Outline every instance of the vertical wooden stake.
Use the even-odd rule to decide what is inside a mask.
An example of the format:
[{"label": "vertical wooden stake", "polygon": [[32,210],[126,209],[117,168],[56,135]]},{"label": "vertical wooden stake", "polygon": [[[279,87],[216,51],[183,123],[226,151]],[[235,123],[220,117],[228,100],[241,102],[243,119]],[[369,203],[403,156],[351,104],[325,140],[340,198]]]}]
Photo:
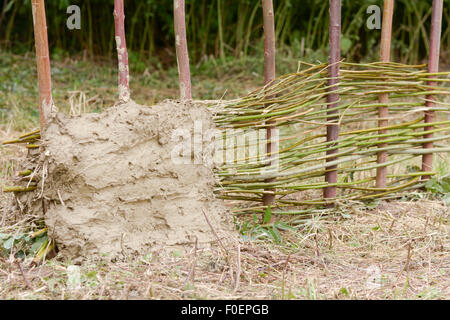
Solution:
[{"label": "vertical wooden stake", "polygon": [[[392,25],[394,6],[394,0],[384,0],[383,20],[382,25],[381,37],[380,60],[382,62],[389,62],[390,60]],[[386,183],[387,167],[378,167],[376,175],[376,188],[386,188]],[[388,109],[387,105],[379,106],[379,118],[378,125],[380,128],[388,126]],[[377,156],[377,163],[381,164],[386,162],[388,156],[387,151],[380,151]],[[389,100],[387,92],[379,95],[379,102],[382,104],[388,104]],[[387,143],[379,144],[379,148],[383,148],[387,147]],[[387,133],[387,129],[383,129],[378,132],[382,134]]]},{"label": "vertical wooden stake", "polygon": [[124,103],[128,102],[130,99],[129,76],[129,71],[128,56],[126,44],[125,29],[125,23],[124,5],[123,0],[115,0],[114,5],[115,34],[115,38],[118,56],[118,80],[119,98],[119,102]]},{"label": "vertical wooden stake", "polygon": [[[439,62],[440,46],[442,22],[443,0],[433,0],[432,9],[430,44],[430,49],[428,67],[428,73],[437,73],[439,70]],[[432,171],[433,153],[428,154],[424,154],[422,160],[422,171]],[[430,123],[434,121],[434,112],[430,110],[425,112],[425,123]],[[430,108],[434,106],[433,100],[433,96],[429,95],[426,98],[426,107]],[[423,146],[424,149],[433,148],[433,142],[426,142]],[[430,81],[428,81],[428,85],[433,86],[437,84],[431,80],[435,77],[430,75]],[[432,130],[434,126],[425,126],[424,131]],[[424,139],[430,138],[434,135],[430,133],[424,135]],[[427,180],[431,176],[422,176],[422,180]]]},{"label": "vertical wooden stake", "polygon": [[[264,39],[264,85],[269,85],[275,78],[275,49],[276,51],[275,42],[275,30],[274,17],[273,0],[262,0],[263,17]],[[267,129],[267,139],[266,152],[271,158],[272,152],[276,152],[276,142],[272,142],[271,140],[275,135],[276,126],[269,126]],[[273,193],[265,193],[263,196],[263,205],[270,205],[274,202],[275,196]],[[270,182],[275,179],[270,179],[265,182]],[[272,191],[274,190],[267,189],[265,191]],[[266,123],[270,125],[270,122]]]},{"label": "vertical wooden stake", "polygon": [[[329,63],[329,77],[328,86],[334,86],[329,89],[329,93],[327,97],[328,109],[336,108],[338,105],[339,95],[333,92],[338,89],[337,84],[339,83],[340,57],[341,15],[341,0],[329,0],[330,8]],[[331,110],[327,112],[328,116],[327,120],[329,124],[327,127],[327,141],[337,141],[339,133],[338,117],[337,110]],[[326,167],[325,177],[325,181],[330,184],[334,184],[337,183],[337,165],[334,165]],[[336,198],[336,186],[329,186],[324,188],[323,193],[324,198]],[[336,154],[339,151],[337,149],[333,150],[328,150],[325,154],[330,155]],[[325,160],[328,162],[336,160],[336,158],[332,157]]]},{"label": "vertical wooden stake", "polygon": [[273,0],[262,0],[263,16],[264,38],[264,84],[267,85],[275,79],[275,52],[276,48],[275,43],[275,30],[274,17]]},{"label": "vertical wooden stake", "polygon": [[53,107],[53,103],[51,89],[51,76],[49,52],[46,20],[45,5],[44,0],[32,0],[32,7],[34,31],[35,42],[37,63],[38,82],[39,90],[39,100],[40,122],[40,128],[42,133],[48,117]]},{"label": "vertical wooden stake", "polygon": [[188,50],[187,43],[186,31],[185,14],[185,0],[174,0],[174,27],[175,31],[176,51],[177,60],[179,76],[180,88],[180,100],[192,100],[191,86],[191,82]]}]

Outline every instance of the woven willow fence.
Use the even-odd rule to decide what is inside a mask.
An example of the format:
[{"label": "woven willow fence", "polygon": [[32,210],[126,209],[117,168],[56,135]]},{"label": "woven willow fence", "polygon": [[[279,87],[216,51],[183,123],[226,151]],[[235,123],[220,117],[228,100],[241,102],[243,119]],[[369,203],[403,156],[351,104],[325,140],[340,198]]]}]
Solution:
[{"label": "woven willow fence", "polygon": [[[275,125],[279,130],[278,171],[265,173],[261,169],[268,165],[267,157],[244,157],[223,165],[218,172],[220,183],[216,189],[218,196],[224,199],[244,200],[250,203],[238,213],[260,213],[267,209],[262,203],[264,193],[274,193],[276,197],[272,207],[277,213],[296,214],[307,212],[315,207],[352,200],[369,200],[390,196],[394,193],[424,186],[423,176],[433,176],[436,172],[425,172],[421,170],[422,155],[443,153],[448,157],[450,132],[450,104],[445,102],[450,94],[448,72],[433,74],[426,73],[426,65],[408,65],[378,62],[366,64],[342,63],[338,87],[339,99],[336,120],[330,121],[327,108],[328,82],[328,64],[315,65],[303,64],[306,68],[295,73],[282,76],[273,83],[242,98],[227,102],[215,116],[215,122],[220,129],[243,129],[235,135],[245,135],[247,130]],[[376,168],[387,165],[386,188],[375,188]],[[324,176],[330,165],[337,165],[338,181],[335,185],[324,182]],[[339,126],[339,140],[327,142],[326,127],[332,125]],[[321,189],[331,186],[337,187],[337,198],[323,199]],[[388,119],[379,119],[378,112],[379,106],[388,106],[389,114]],[[385,163],[377,163],[377,154],[381,151],[387,151],[388,157]],[[381,105],[378,101],[380,93],[389,93],[389,103]],[[424,115],[427,110],[435,115],[433,123],[424,123]],[[434,108],[425,108],[425,101],[433,95]],[[430,76],[435,76],[436,86],[427,85]],[[386,127],[378,127],[379,120],[388,120]],[[433,148],[423,148],[425,142],[433,142]],[[326,155],[329,150],[338,150],[334,155]],[[258,144],[259,138],[248,143]]]}]

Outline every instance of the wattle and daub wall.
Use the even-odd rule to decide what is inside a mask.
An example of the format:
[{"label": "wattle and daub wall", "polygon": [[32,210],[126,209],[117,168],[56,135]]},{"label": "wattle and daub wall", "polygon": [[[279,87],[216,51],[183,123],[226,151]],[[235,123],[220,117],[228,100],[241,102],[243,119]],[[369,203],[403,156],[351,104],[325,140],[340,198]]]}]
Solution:
[{"label": "wattle and daub wall", "polygon": [[[306,64],[296,73],[284,75],[269,86],[256,91],[241,99],[228,102],[215,117],[216,125],[224,131],[234,129],[234,136],[248,136],[246,147],[260,144],[261,138],[249,138],[248,132],[257,129],[265,129],[268,123],[274,123],[279,130],[279,152],[272,155],[271,164],[278,163],[272,170],[263,170],[270,162],[265,155],[241,152],[242,156],[223,164],[218,172],[220,180],[215,192],[223,199],[249,200],[251,204],[237,213],[250,213],[263,212],[267,209],[262,202],[263,192],[274,192],[276,196],[273,206],[274,212],[295,213],[307,212],[313,207],[353,200],[369,200],[390,197],[406,190],[416,189],[424,185],[424,177],[433,177],[437,173],[431,169],[422,171],[422,158],[424,154],[434,154],[436,158],[444,161],[448,158],[450,133],[448,76],[450,72],[436,73],[435,86],[428,85],[429,76],[424,65],[404,65],[396,63],[378,63],[365,64],[342,63],[337,92],[340,98],[335,119],[330,119],[327,108],[328,64],[312,65]],[[324,177],[327,167],[337,164],[338,182],[331,185],[325,182]],[[386,188],[376,188],[376,169],[387,165]],[[337,141],[326,142],[326,128],[330,125],[338,125],[339,137]],[[389,112],[387,126],[379,127],[379,106],[388,106]],[[330,186],[337,187],[337,198],[323,199],[322,189]],[[377,154],[381,151],[387,151],[387,160],[383,164],[377,163]],[[389,104],[379,104],[380,93],[389,93]],[[427,111],[435,114],[431,123],[423,122]],[[431,96],[435,106],[429,108],[424,105]],[[326,156],[329,150],[338,150],[335,154]],[[432,146],[425,149],[424,144],[431,142]]]}]

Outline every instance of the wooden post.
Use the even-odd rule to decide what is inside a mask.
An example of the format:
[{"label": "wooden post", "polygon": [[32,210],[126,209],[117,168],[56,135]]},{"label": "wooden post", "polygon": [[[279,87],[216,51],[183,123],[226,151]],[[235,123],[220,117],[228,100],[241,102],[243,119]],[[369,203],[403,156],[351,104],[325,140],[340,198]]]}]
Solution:
[{"label": "wooden post", "polygon": [[[392,25],[394,6],[394,0],[384,0],[383,20],[382,25],[381,37],[380,60],[382,62],[389,62],[390,60]],[[385,188],[386,184],[387,166],[377,167],[376,180],[376,188]],[[381,128],[388,126],[388,105],[383,105],[379,107],[379,117],[378,126]],[[387,151],[379,151],[377,158],[377,163],[381,164],[386,162],[388,156]],[[388,93],[382,93],[379,97],[379,102],[382,104],[389,104]],[[378,131],[381,134],[386,134],[388,130],[383,129]],[[387,147],[387,143],[379,144],[379,148],[383,148]],[[383,140],[382,136],[380,139]]]},{"label": "wooden post", "polygon": [[[264,39],[264,85],[268,85],[275,80],[275,49],[276,51],[275,42],[275,30],[274,17],[273,0],[262,0],[263,17]],[[268,126],[266,135],[267,139],[266,152],[271,158],[271,152],[276,152],[276,142],[273,144],[271,140],[275,135],[276,126]],[[265,193],[263,196],[263,205],[270,205],[274,202],[275,196],[273,193]],[[275,179],[270,179],[265,182],[271,182]],[[270,189],[266,189],[265,191],[274,192]],[[270,122],[266,123],[270,125]]]},{"label": "wooden post", "polygon": [[191,86],[191,82],[188,50],[187,43],[186,31],[185,14],[185,0],[174,0],[174,27],[175,31],[176,51],[177,60],[179,76],[180,88],[180,100],[192,100]]},{"label": "wooden post", "polygon": [[275,79],[276,68],[275,67],[275,52],[276,48],[275,43],[275,30],[274,17],[273,0],[262,0],[263,16],[264,38],[264,84],[267,85]]},{"label": "wooden post", "polygon": [[[443,0],[433,0],[432,9],[430,45],[428,68],[428,73],[437,73],[439,70],[439,62],[440,46],[442,22]],[[433,153],[428,154],[424,154],[422,160],[422,171],[432,171]],[[434,112],[430,110],[425,112],[425,123],[430,123],[434,121]],[[434,106],[433,100],[433,96],[429,95],[426,98],[426,107],[430,108]],[[433,142],[426,142],[422,147],[426,149],[433,148]],[[428,85],[433,86],[437,84],[431,80],[435,77],[430,75],[430,81],[428,81]],[[431,138],[434,134],[431,133],[423,135],[425,139]],[[434,126],[425,126],[424,131],[432,130]],[[422,180],[427,180],[431,176],[422,176]]]},{"label": "wooden post", "polygon": [[119,102],[124,103],[128,102],[130,99],[129,76],[129,71],[128,56],[126,44],[125,27],[124,20],[125,22],[124,5],[123,0],[114,0],[114,10],[115,32],[115,38],[118,56],[118,80],[119,98]]},{"label": "wooden post", "polygon": [[[330,0],[330,12],[329,57],[329,77],[328,86],[334,86],[329,89],[329,93],[327,97],[328,109],[336,108],[338,105],[339,95],[333,92],[338,89],[337,85],[339,82],[338,78],[340,69],[339,61],[340,61],[341,11],[341,0]],[[327,120],[329,124],[327,127],[327,142],[338,140],[339,131],[337,110],[332,110],[327,112],[328,116]],[[332,184],[337,183],[337,165],[334,165],[326,167],[325,180],[327,183]],[[329,186],[324,188],[323,193],[324,198],[336,198],[336,186]],[[339,151],[337,149],[333,150],[328,150],[325,154],[330,155],[336,154]],[[335,156],[326,159],[326,162],[328,162],[336,160]]]},{"label": "wooden post", "polygon": [[42,132],[48,117],[53,107],[53,103],[51,89],[51,77],[50,62],[47,31],[45,7],[44,0],[32,0],[32,10],[34,30],[37,64],[38,81],[39,91],[40,128]]}]

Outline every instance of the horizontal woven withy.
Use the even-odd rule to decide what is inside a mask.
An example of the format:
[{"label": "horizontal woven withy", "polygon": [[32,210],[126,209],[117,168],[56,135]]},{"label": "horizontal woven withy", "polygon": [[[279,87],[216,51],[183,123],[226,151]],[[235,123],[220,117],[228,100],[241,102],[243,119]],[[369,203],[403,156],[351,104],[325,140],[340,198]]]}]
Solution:
[{"label": "horizontal woven withy", "polygon": [[[423,186],[422,176],[434,176],[436,171],[421,172],[422,155],[429,153],[438,154],[448,157],[450,136],[449,72],[430,74],[426,72],[426,65],[405,65],[397,63],[381,63],[359,64],[341,62],[339,82],[334,92],[339,94],[338,108],[327,109],[327,96],[329,92],[328,64],[313,65],[301,63],[297,73],[283,75],[272,83],[242,98],[221,103],[220,111],[215,114],[216,125],[224,132],[233,132],[233,137],[227,136],[224,140],[247,136],[247,146],[261,143],[259,136],[247,134],[253,130],[275,126],[279,131],[278,169],[273,171],[263,170],[268,164],[267,155],[239,153],[244,155],[221,165],[217,173],[220,179],[215,192],[222,198],[249,201],[248,205],[235,212],[240,213],[263,212],[266,207],[262,205],[263,193],[274,193],[276,197],[273,206],[276,212],[290,214],[303,213],[331,202],[338,203],[353,200],[372,200]],[[387,188],[375,188],[376,168],[387,165]],[[324,179],[326,168],[337,164],[338,180],[337,184],[327,184]],[[326,142],[326,128],[330,125],[339,125],[339,139],[334,142]],[[321,189],[328,186],[336,186],[337,198],[323,200]],[[386,151],[388,155],[387,162],[378,165],[377,156],[378,151]],[[380,106],[387,106],[389,111],[388,118],[379,119],[378,112]],[[379,104],[379,96],[382,92],[389,95],[389,104]],[[434,112],[433,122],[424,124],[425,112]],[[388,126],[380,128],[378,120],[388,120]],[[423,149],[424,142],[433,142],[433,148]],[[425,106],[427,97],[435,103],[431,108]],[[327,112],[334,110],[336,118],[331,119]],[[338,150],[336,154],[326,156],[328,150]],[[433,77],[433,86],[426,83]],[[423,137],[431,132],[433,137]],[[384,129],[388,133],[380,133]]]}]

